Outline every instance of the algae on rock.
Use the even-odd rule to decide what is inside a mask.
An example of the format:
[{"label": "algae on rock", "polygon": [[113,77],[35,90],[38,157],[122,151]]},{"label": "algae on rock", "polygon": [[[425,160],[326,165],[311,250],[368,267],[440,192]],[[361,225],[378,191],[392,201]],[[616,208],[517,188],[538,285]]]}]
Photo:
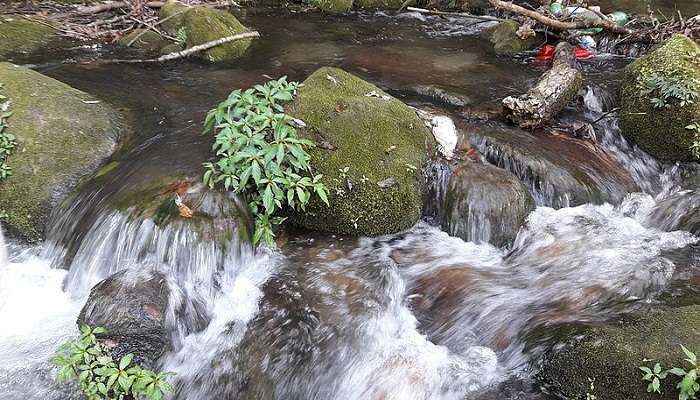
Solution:
[{"label": "algae on rock", "polygon": [[[186,28],[186,44],[188,48],[225,37],[230,36],[250,31],[243,25],[231,14],[225,11],[200,7],[196,7],[191,9],[184,14],[184,24]],[[234,60],[242,56],[251,44],[252,39],[245,39],[223,44],[199,53],[199,56],[211,62],[230,61]]]},{"label": "algae on rock", "polygon": [[691,39],[682,35],[674,35],[660,46],[632,63],[625,68],[622,86],[620,124],[625,136],[635,142],[644,150],[656,157],[664,160],[685,161],[693,159],[690,147],[695,138],[695,132],[686,128],[689,124],[700,121],[700,99],[682,106],[674,99],[669,99],[667,107],[655,107],[652,103],[653,94],[645,94],[642,89],[646,81],[654,75],[663,79],[683,80],[700,94],[700,46]]},{"label": "algae on rock", "polygon": [[150,53],[156,54],[160,53],[161,49],[168,46],[170,42],[162,37],[157,33],[151,30],[145,31],[142,29],[137,29],[122,37],[118,42],[118,44],[124,46],[129,46],[144,50]]},{"label": "algae on rock", "polygon": [[[550,390],[558,395],[573,399],[586,399],[586,393],[593,395],[599,400],[617,400],[624,399],[647,400],[674,400],[678,398],[678,390],[674,388],[679,379],[670,373],[662,386],[662,394],[646,393],[647,382],[641,380],[642,375],[638,367],[646,365],[643,360],[650,359],[660,363],[666,369],[673,367],[687,367],[680,345],[684,345],[692,351],[700,350],[700,326],[696,323],[700,317],[700,306],[695,305],[668,310],[653,312],[619,324],[590,327],[584,332],[583,339],[577,339],[565,348],[555,350],[545,357],[539,377]],[[591,389],[591,379],[594,383],[594,389]]]},{"label": "algae on rock", "polygon": [[113,152],[124,130],[122,122],[117,111],[103,103],[92,103],[95,99],[87,94],[37,72],[8,63],[0,63],[0,81],[4,84],[2,93],[10,99],[13,113],[8,127],[17,138],[17,148],[8,158],[14,173],[0,184],[0,202],[7,214],[6,225],[9,231],[28,240],[41,239],[50,210],[74,187],[82,177],[92,172]]},{"label": "algae on rock", "polygon": [[45,47],[53,41],[58,39],[55,29],[51,27],[49,22],[36,18],[32,18],[14,15],[0,15],[0,60],[10,55],[17,54],[27,54]]},{"label": "algae on rock", "polygon": [[315,71],[304,83],[287,112],[307,124],[301,135],[317,142],[317,147],[309,151],[314,172],[323,174],[323,180],[329,190],[330,208],[314,197],[307,206],[305,211],[291,215],[292,222],[311,229],[354,235],[379,235],[397,232],[411,227],[421,215],[422,207],[423,178],[421,170],[434,146],[432,136],[413,110],[398,100],[388,95],[375,86],[340,69],[325,67]]},{"label": "algae on rock", "polygon": [[520,26],[516,21],[511,20],[507,20],[485,29],[481,34],[483,38],[490,41],[494,46],[495,53],[503,55],[517,53],[535,48],[544,41],[537,36],[525,39],[520,38],[517,33]]}]

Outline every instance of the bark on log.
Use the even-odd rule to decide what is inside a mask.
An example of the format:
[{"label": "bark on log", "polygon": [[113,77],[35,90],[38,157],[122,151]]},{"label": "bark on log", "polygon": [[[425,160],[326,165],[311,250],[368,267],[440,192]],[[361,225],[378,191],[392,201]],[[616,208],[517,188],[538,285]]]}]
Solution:
[{"label": "bark on log", "polygon": [[525,94],[516,98],[511,96],[503,99],[504,112],[506,117],[523,128],[535,128],[541,126],[565,108],[569,102],[573,100],[583,83],[582,73],[575,67],[576,61],[573,47],[564,41],[557,45],[552,68],[543,75],[536,85]]}]

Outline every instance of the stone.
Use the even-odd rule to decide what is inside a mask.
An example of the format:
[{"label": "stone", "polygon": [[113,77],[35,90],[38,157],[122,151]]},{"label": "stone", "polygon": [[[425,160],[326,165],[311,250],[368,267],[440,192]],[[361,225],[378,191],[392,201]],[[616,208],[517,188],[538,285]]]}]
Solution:
[{"label": "stone", "polygon": [[58,39],[56,31],[48,21],[35,17],[30,18],[17,15],[0,15],[0,61],[11,55],[20,54],[29,54],[47,46]]},{"label": "stone", "polygon": [[516,21],[508,20],[499,23],[496,25],[483,30],[481,36],[492,43],[496,54],[502,55],[513,54],[533,49],[544,41],[536,36],[531,38],[521,39],[516,33],[520,26]]},{"label": "stone", "polygon": [[[573,399],[586,399],[587,392],[600,400],[634,399],[639,400],[674,400],[678,398],[678,391],[675,387],[680,379],[672,374],[663,382],[660,394],[646,392],[647,383],[641,380],[640,366],[652,367],[658,361],[664,369],[675,367],[689,368],[689,364],[683,360],[685,357],[680,346],[682,344],[692,351],[697,352],[700,348],[700,327],[696,324],[700,314],[700,306],[694,305],[685,307],[649,312],[643,315],[601,325],[590,326],[578,334],[564,348],[557,347],[544,357],[538,378],[553,394]],[[645,359],[654,361],[644,363]]]},{"label": "stone", "polygon": [[[249,29],[240,23],[237,18],[230,13],[222,10],[202,7],[194,7],[184,13],[184,24],[186,35],[186,47],[189,48],[225,37],[231,36],[249,31]],[[199,57],[210,62],[215,62],[232,61],[242,56],[246,51],[252,42],[252,39],[244,39],[220,45],[198,53]]]},{"label": "stone", "polygon": [[[318,143],[327,141],[331,146],[318,146],[309,151],[313,171],[324,176],[323,181],[329,189],[329,208],[314,195],[304,211],[293,214],[290,219],[293,223],[311,229],[343,234],[373,236],[397,232],[412,227],[421,215],[424,184],[421,171],[435,142],[425,125],[411,108],[369,83],[340,69],[325,67],[316,71],[306,80],[288,109],[289,114],[305,122],[307,128],[301,130],[301,135]],[[395,180],[390,186],[388,178]],[[386,152],[393,145],[393,151]]]},{"label": "stone", "polygon": [[7,213],[6,226],[11,233],[27,240],[34,241],[42,238],[47,218],[52,208],[77,186],[81,178],[95,171],[116,148],[118,142],[127,131],[119,112],[109,105],[96,99],[92,96],[34,71],[8,63],[0,63],[0,80],[4,85],[0,90],[11,102],[10,109],[13,113],[8,119],[9,131],[17,137],[18,144],[7,161],[12,170],[12,176],[0,183],[0,203]]},{"label": "stone", "polygon": [[620,126],[625,136],[653,156],[662,160],[681,161],[694,160],[690,145],[696,140],[696,132],[686,128],[689,124],[700,121],[700,97],[692,103],[681,106],[677,98],[672,99],[667,102],[668,107],[655,107],[652,103],[652,98],[659,97],[658,93],[645,94],[641,91],[651,78],[672,79],[682,83],[700,94],[700,46],[691,39],[682,35],[673,35],[672,37],[646,55],[636,60],[625,68],[621,90]]},{"label": "stone", "polygon": [[160,53],[161,49],[169,45],[171,43],[162,37],[157,33],[151,30],[144,32],[144,29],[136,29],[120,39],[117,44],[127,47],[135,38],[137,38],[131,45],[130,47],[144,50],[150,53],[156,54]]}]

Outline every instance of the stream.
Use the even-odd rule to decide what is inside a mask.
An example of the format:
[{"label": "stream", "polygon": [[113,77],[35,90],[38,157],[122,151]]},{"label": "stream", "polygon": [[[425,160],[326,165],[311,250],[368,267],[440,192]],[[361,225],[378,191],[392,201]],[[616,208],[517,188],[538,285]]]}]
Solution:
[{"label": "stream", "polygon": [[[453,107],[419,93],[418,86],[434,86],[459,95],[473,110],[489,112],[504,96],[524,92],[545,68],[527,56],[497,57],[473,27],[456,18],[438,19],[411,13],[389,16],[379,12],[332,16],[248,10],[240,18],[263,35],[236,65],[206,65],[195,62],[150,66],[61,63],[115,51],[110,48],[77,48],[15,60],[129,111],[136,129],[130,143],[110,160],[115,165],[98,184],[86,183],[53,212],[46,241],[32,246],[0,238],[0,400],[79,399],[75,386],[56,386],[49,360],[59,343],[76,334],[76,319],[93,285],[123,269],[164,272],[178,291],[180,308],[167,313],[174,348],[162,358],[162,369],[176,372],[174,399],[395,400],[442,400],[551,399],[532,379],[541,353],[565,340],[565,326],[601,321],[657,305],[700,301],[690,282],[699,277],[698,238],[687,231],[664,231],[666,219],[684,211],[667,199],[683,195],[686,166],[661,164],[624,140],[613,117],[596,124],[595,148],[552,135],[534,133],[523,137],[498,122],[469,119]],[[200,135],[205,112],[231,91],[284,75],[299,81],[324,65],[337,66],[370,81],[415,108],[452,118],[487,162],[514,173],[530,191],[536,206],[510,245],[498,247],[487,242],[491,228],[477,221],[466,228],[473,241],[450,235],[441,226],[450,167],[437,165],[429,174],[432,197],[426,204],[426,218],[408,231],[380,238],[352,238],[290,229],[276,250],[253,249],[232,233],[224,243],[203,242],[186,224],[159,225],[110,205],[125,190],[153,178],[201,172],[200,162],[210,157],[211,137]],[[565,110],[560,122],[599,120],[609,109],[627,59],[602,55],[582,64],[592,92],[583,105]],[[201,207],[222,208],[228,200],[213,196],[204,200]],[[581,162],[580,170],[562,166]]]}]

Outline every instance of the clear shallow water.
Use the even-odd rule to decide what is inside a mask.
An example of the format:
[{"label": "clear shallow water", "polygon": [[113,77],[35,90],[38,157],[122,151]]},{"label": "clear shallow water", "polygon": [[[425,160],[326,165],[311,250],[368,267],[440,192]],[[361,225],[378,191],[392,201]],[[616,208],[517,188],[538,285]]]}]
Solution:
[{"label": "clear shallow water", "polygon": [[[672,192],[679,174],[673,167],[660,165],[622,140],[612,126],[598,126],[600,143],[613,154],[646,193],[629,194],[619,205],[585,205],[557,210],[543,206],[531,213],[511,249],[466,242],[423,223],[404,233],[376,239],[353,239],[289,231],[278,253],[255,253],[232,237],[227,250],[195,241],[195,233],[180,224],[161,229],[151,223],[108,207],[109,197],[149,179],[178,173],[197,174],[210,149],[210,138],[200,136],[200,122],[207,109],[231,90],[286,73],[299,80],[322,64],[341,66],[391,90],[413,106],[430,108],[459,119],[459,113],[411,93],[414,84],[440,85],[470,98],[474,107],[495,102],[505,95],[522,91],[540,70],[522,61],[498,58],[456,20],[430,21],[414,16],[392,18],[362,14],[348,17],[299,16],[287,25],[260,13],[245,16],[245,22],[260,29],[265,37],[241,63],[233,66],[208,66],[190,63],[161,67],[58,65],[54,59],[35,60],[44,72],[134,112],[135,139],[113,158],[119,163],[99,184],[87,185],[56,214],[47,243],[35,250],[10,245],[11,261],[3,265],[0,249],[0,364],[15,367],[0,369],[0,399],[66,399],[76,395],[68,388],[55,388],[47,359],[61,340],[75,333],[75,319],[91,286],[122,268],[161,267],[188,294],[198,295],[211,320],[205,329],[191,334],[177,332],[176,348],[162,360],[164,368],[178,372],[176,398],[181,399],[500,399],[541,399],[529,379],[530,364],[542,350],[528,341],[528,333],[542,327],[554,329],[545,342],[556,342],[556,326],[563,323],[597,321],[661,302],[669,289],[698,275],[693,259],[672,256],[696,244],[698,239],[685,232],[663,232],[654,228],[646,217],[657,201]],[[619,60],[598,60],[585,66],[595,83],[613,81],[619,73]],[[84,52],[60,57],[85,57]]]}]

